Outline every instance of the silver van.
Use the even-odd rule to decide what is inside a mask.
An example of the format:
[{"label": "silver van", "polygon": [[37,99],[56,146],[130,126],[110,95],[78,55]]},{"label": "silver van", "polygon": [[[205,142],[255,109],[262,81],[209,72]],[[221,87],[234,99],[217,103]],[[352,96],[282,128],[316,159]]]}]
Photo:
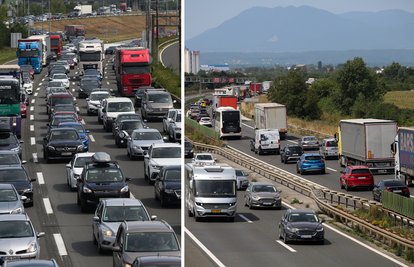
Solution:
[{"label": "silver van", "polygon": [[329,138],[331,139],[323,139],[323,140],[319,146],[319,154],[325,159],[327,159],[329,157],[338,158],[338,145],[337,141],[333,138]]}]

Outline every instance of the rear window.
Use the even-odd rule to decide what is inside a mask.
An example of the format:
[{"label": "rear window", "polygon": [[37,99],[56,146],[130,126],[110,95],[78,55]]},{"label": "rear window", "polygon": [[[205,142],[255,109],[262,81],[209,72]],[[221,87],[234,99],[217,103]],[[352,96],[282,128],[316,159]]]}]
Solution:
[{"label": "rear window", "polygon": [[386,187],[391,186],[404,186],[404,187],[406,186],[404,182],[400,180],[394,180],[392,181],[388,181],[384,182],[384,186]]},{"label": "rear window", "polygon": [[330,147],[338,147],[338,145],[336,141],[327,141],[327,146]]},{"label": "rear window", "polygon": [[289,147],[290,152],[291,151],[300,152],[302,149],[299,147]]},{"label": "rear window", "polygon": [[315,156],[306,156],[305,159],[308,160],[321,160],[322,159],[321,156],[317,155],[313,155]]},{"label": "rear window", "polygon": [[352,174],[367,174],[371,175],[371,173],[369,169],[354,169],[353,171],[352,169]]}]

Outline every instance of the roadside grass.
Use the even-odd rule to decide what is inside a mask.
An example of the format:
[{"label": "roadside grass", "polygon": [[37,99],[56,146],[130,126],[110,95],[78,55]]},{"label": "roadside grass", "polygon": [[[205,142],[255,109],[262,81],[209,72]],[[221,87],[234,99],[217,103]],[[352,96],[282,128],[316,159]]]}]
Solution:
[{"label": "roadside grass", "polygon": [[164,67],[161,63],[157,66],[153,61],[152,65],[154,69],[152,72],[152,83],[156,85],[153,87],[156,87],[161,86],[171,93],[181,98],[181,81],[180,76],[179,76],[175,74],[168,68]]},{"label": "roadside grass", "polygon": [[414,107],[414,91],[390,91],[389,93],[388,91],[384,97],[384,102],[387,103],[395,104],[398,108],[402,108],[413,109]]},{"label": "roadside grass", "polygon": [[5,48],[0,51],[0,64],[5,64],[5,63],[14,59],[16,59],[16,52],[11,48]]}]

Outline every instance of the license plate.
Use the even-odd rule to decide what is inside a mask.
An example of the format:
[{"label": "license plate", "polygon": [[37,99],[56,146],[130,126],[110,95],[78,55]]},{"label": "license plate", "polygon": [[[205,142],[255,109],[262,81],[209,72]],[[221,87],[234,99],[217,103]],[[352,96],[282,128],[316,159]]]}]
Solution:
[{"label": "license plate", "polygon": [[313,167],[319,167],[315,165],[312,165],[314,166],[310,166]]},{"label": "license plate", "polygon": [[310,235],[301,235],[301,238],[312,238],[312,236]]},{"label": "license plate", "polygon": [[2,261],[11,260],[20,260],[20,256],[4,256],[6,257],[2,257]]},{"label": "license plate", "polygon": [[264,202],[263,205],[272,205],[272,203],[268,202]]},{"label": "license plate", "polygon": [[72,153],[70,152],[62,152],[61,155],[64,156],[72,155]]},{"label": "license plate", "polygon": [[393,193],[402,193],[402,190],[394,190]]},{"label": "license plate", "polygon": [[212,213],[221,213],[221,210],[212,210]]},{"label": "license plate", "polygon": [[262,144],[262,146],[268,146],[268,144]]},{"label": "license plate", "polygon": [[292,156],[298,156],[298,154],[292,154]]},{"label": "license plate", "polygon": [[358,179],[366,179],[366,177],[358,177]]}]

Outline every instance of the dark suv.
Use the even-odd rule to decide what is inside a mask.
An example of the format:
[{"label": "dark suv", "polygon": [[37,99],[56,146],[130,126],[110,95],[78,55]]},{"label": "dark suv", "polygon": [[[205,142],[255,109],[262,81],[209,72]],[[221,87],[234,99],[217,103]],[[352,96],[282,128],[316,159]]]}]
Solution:
[{"label": "dark suv", "polygon": [[166,166],[161,169],[156,179],[154,186],[155,186],[154,190],[155,198],[160,200],[162,208],[168,204],[181,204],[181,168],[180,164],[175,166]]},{"label": "dark suv", "polygon": [[297,145],[286,145],[283,150],[280,151],[281,160],[281,164],[282,163],[288,164],[286,163],[290,160],[294,160],[297,161],[301,156],[303,153],[301,146]]},{"label": "dark suv", "polygon": [[94,207],[99,203],[99,199],[104,198],[130,198],[130,191],[126,182],[132,180],[128,177],[124,177],[120,165],[115,161],[111,161],[110,155],[104,152],[97,152],[91,157],[92,162],[86,163],[80,178],[78,178],[77,191],[77,204],[81,207],[81,211],[85,212],[88,206]]},{"label": "dark suv", "polygon": [[140,108],[141,106],[142,98],[144,94],[144,91],[147,89],[151,90],[152,89],[156,89],[153,87],[140,87],[135,91],[134,100],[134,107],[136,108]]},{"label": "dark suv", "polygon": [[130,266],[135,259],[140,256],[180,256],[180,246],[175,233],[171,226],[164,221],[132,221],[128,222],[126,221],[121,223],[118,230],[114,244],[112,248],[113,252],[113,267]]}]

